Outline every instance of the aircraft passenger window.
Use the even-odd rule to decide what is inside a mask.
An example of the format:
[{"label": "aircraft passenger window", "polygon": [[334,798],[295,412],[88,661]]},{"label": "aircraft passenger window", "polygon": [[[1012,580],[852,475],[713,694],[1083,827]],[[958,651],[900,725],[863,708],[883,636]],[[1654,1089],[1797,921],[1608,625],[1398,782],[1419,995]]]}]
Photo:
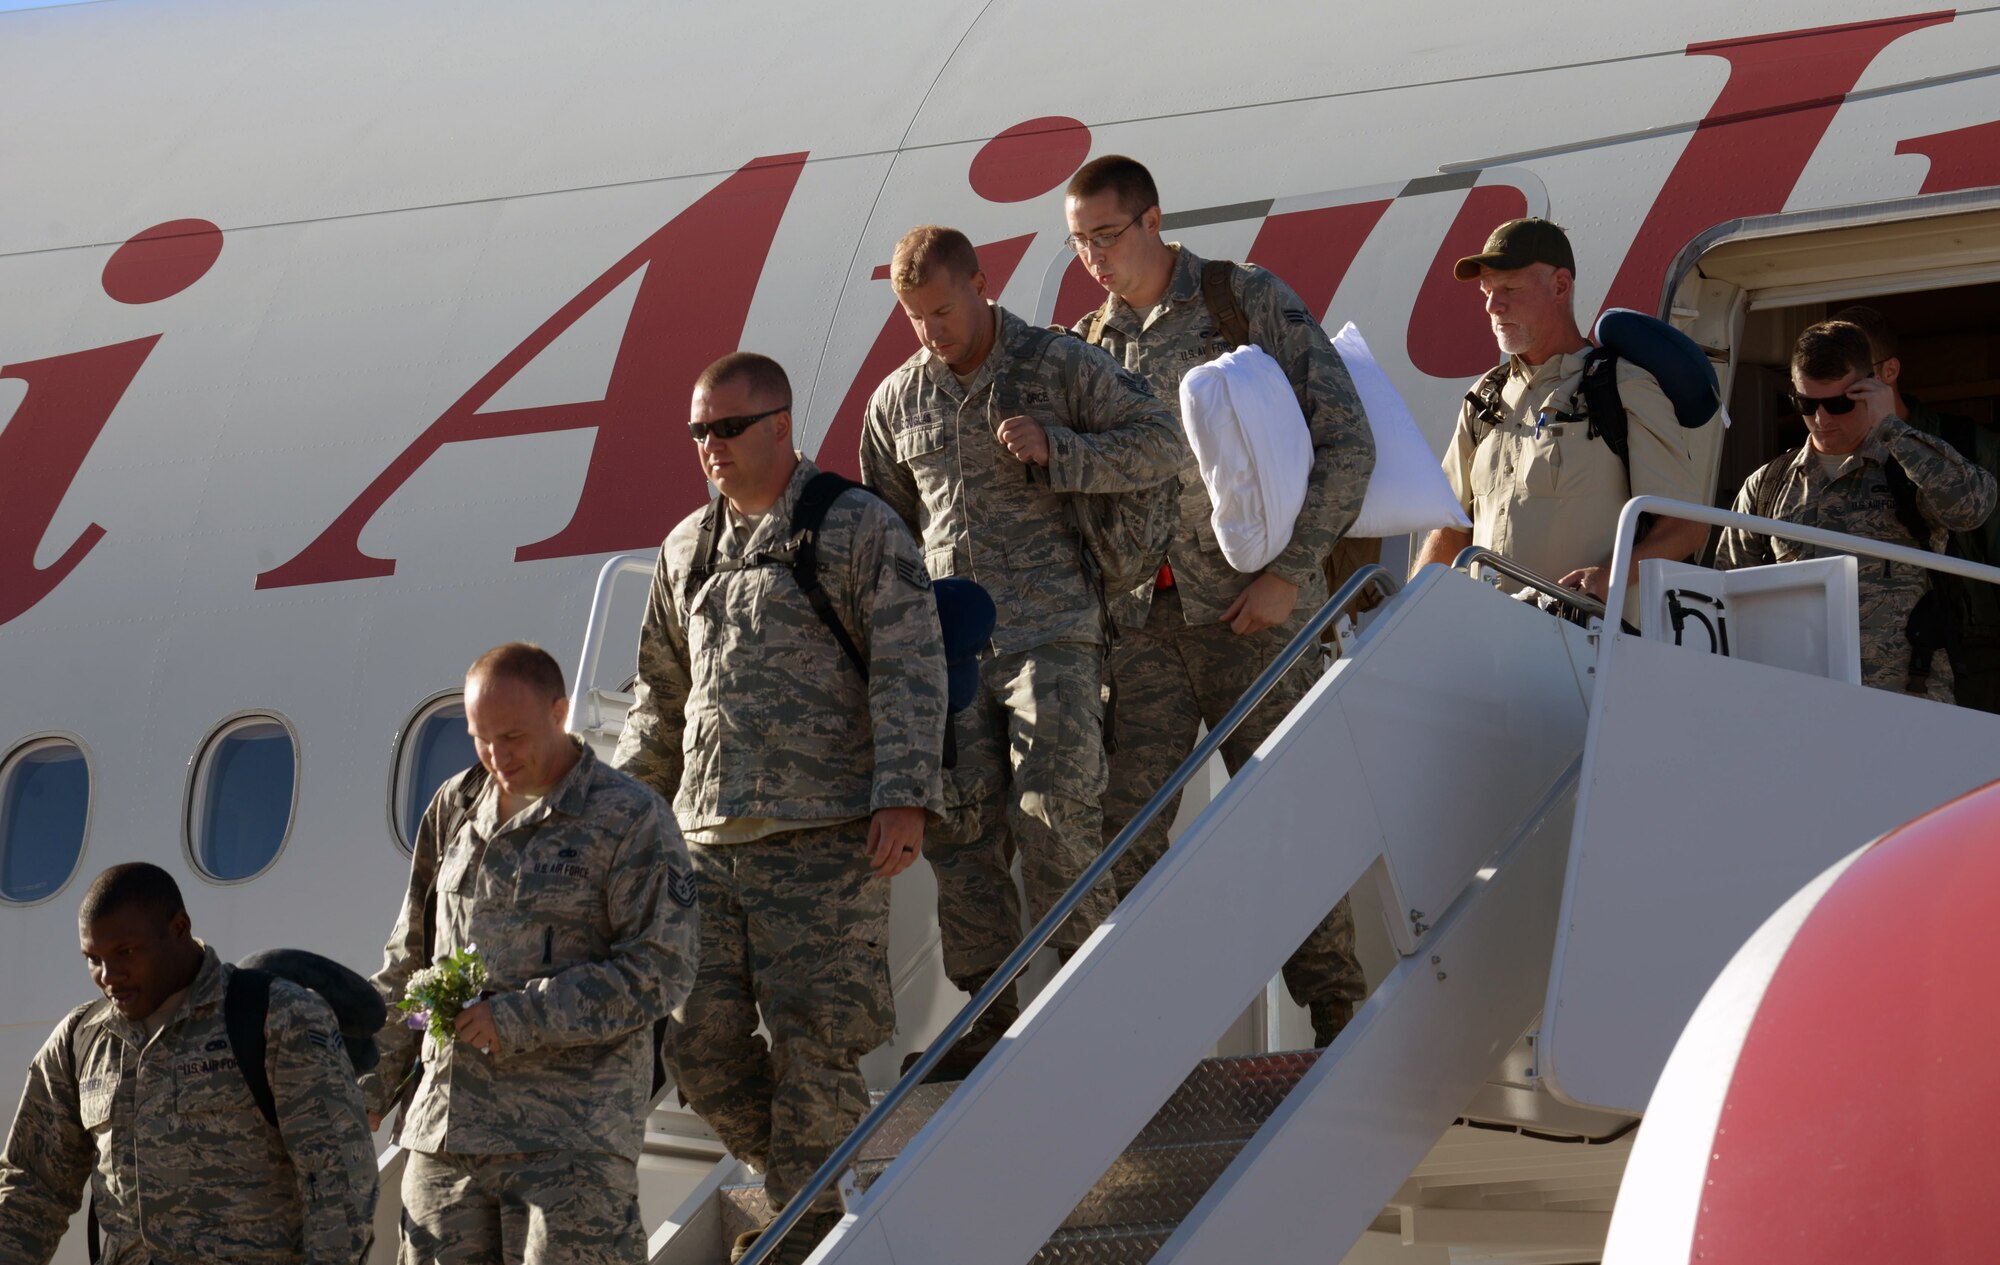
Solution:
[{"label": "aircraft passenger window", "polygon": [[193,860],[202,873],[218,881],[240,881],[257,876],[275,860],[289,833],[296,803],[297,749],[290,727],[274,717],[261,715],[227,721],[204,747],[196,763],[188,809],[188,839]]},{"label": "aircraft passenger window", "polygon": [[399,843],[406,852],[414,847],[424,813],[440,785],[447,779],[477,763],[477,756],[467,729],[462,695],[456,691],[426,700],[404,728],[397,752],[390,812]]},{"label": "aircraft passenger window", "polygon": [[0,900],[29,904],[54,896],[73,875],[81,856],[90,809],[90,773],[86,755],[75,743],[56,737],[24,743],[0,765]]}]

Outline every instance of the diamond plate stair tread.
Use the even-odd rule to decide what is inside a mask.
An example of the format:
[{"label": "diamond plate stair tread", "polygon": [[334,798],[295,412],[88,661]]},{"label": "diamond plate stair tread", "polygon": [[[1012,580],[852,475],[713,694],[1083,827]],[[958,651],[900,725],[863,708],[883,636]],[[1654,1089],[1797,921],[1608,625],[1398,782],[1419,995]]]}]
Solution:
[{"label": "diamond plate stair tread", "polygon": [[1318,1050],[1206,1059],[1200,1062],[1131,1143],[1134,1148],[1177,1143],[1248,1140],[1317,1061]]},{"label": "diamond plate stair tread", "polygon": [[1031,1265],[1148,1265],[1178,1225],[1178,1221],[1138,1223],[1116,1228],[1100,1228],[1058,1231],[1031,1260]]},{"label": "diamond plate stair tread", "polygon": [[742,1232],[767,1224],[774,1215],[761,1182],[723,1186],[717,1194],[722,1203],[723,1243],[730,1243]]},{"label": "diamond plate stair tread", "polygon": [[1118,1158],[1065,1219],[1063,1230],[1097,1229],[1141,1222],[1175,1224],[1187,1215],[1245,1145],[1242,1139],[1212,1142],[1188,1143],[1129,1150]]}]

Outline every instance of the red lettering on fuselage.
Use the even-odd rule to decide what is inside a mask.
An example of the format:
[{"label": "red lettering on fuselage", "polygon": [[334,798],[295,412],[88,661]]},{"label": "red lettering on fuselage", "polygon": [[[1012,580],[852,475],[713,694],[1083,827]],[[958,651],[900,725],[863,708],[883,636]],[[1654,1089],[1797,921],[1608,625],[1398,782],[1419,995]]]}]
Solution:
[{"label": "red lettering on fuselage", "polygon": [[1699,233],[1734,218],[1780,212],[1842,102],[1866,68],[1888,44],[1913,31],[1953,20],[1946,11],[1689,46],[1689,56],[1723,56],[1731,65],[1725,86],[1689,141],[1648,214],[1611,285],[1605,304],[1655,313],[1673,256]]},{"label": "red lettering on fuselage", "polygon": [[1512,185],[1481,185],[1471,189],[1422,278],[1408,326],[1407,348],[1412,366],[1436,378],[1464,378],[1485,372],[1497,361],[1498,351],[1478,288],[1456,280],[1452,269],[1458,259],[1479,253],[1493,227],[1527,213],[1524,194]]},{"label": "red lettering on fuselage", "polygon": [[1920,190],[1924,195],[2000,184],[2000,120],[1969,127],[1904,140],[1896,146],[1896,154],[1922,154],[1931,161]]},{"label": "red lettering on fuselage", "polygon": [[68,576],[105,534],[105,529],[93,521],[48,568],[36,568],[33,558],[54,515],[100,432],[160,337],[155,335],[143,339],[4,367],[0,377],[26,381],[28,394],[0,434],[0,625],[34,607]]},{"label": "red lettering on fuselage", "polygon": [[[806,159],[803,153],[755,159],[683,211],[593,281],[510,352],[400,454],[324,531],[293,559],[256,578],[260,589],[390,575],[396,563],[361,553],[357,537],[388,499],[445,444],[512,436],[594,428],[597,434],[576,509],[568,525],[552,537],[517,548],[517,562],[618,551],[657,544],[677,520],[706,499],[706,487],[682,429],[670,421],[684,412],[695,378],[710,362],[737,349],[750,305],[778,226]],[[486,402],[581,317],[643,267],[644,272],[602,401],[480,413]]]}]

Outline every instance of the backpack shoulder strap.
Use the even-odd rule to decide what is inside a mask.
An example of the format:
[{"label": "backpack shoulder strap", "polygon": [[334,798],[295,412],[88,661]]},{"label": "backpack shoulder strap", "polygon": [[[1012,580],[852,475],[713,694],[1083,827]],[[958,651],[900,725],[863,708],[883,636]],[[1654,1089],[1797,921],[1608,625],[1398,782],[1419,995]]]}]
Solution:
[{"label": "backpack shoulder strap", "polygon": [[[470,816],[489,779],[490,775],[483,765],[476,764],[467,770],[453,803],[453,811],[438,841],[441,850],[457,835]],[[437,881],[435,864],[426,892],[423,931],[423,961],[427,964],[435,960],[436,952]]]},{"label": "backpack shoulder strap", "polygon": [[1587,436],[1600,437],[1629,470],[1630,462],[1627,430],[1628,422],[1616,378],[1620,358],[1617,353],[1598,346],[1587,355],[1578,393],[1582,400],[1587,418]]},{"label": "backpack shoulder strap", "polygon": [[241,1074],[262,1115],[273,1128],[278,1127],[278,1119],[266,1062],[265,1025],[273,976],[261,970],[232,968],[227,982],[223,1009],[228,1042]]},{"label": "backpack shoulder strap", "polygon": [[1784,480],[1784,473],[1801,449],[1795,447],[1787,450],[1760,469],[1759,473],[1766,473],[1770,476],[1761,480],[1752,504],[1751,511],[1754,516],[1768,519],[1773,518],[1779,492]]},{"label": "backpack shoulder strap", "polygon": [[[1086,342],[1094,346],[1101,346],[1102,333],[1107,323],[1112,300],[1107,296],[1104,304],[1088,314],[1079,322],[1081,329],[1074,332]],[[1070,333],[1074,331],[1059,330],[1059,332]]]},{"label": "backpack shoulder strap", "polygon": [[718,530],[719,498],[712,498],[702,513],[698,528],[694,552],[689,571],[684,582],[682,598],[684,606],[691,604],[695,595],[710,576],[715,574]]},{"label": "backpack shoulder strap", "polygon": [[1505,408],[1501,393],[1509,365],[1503,363],[1486,372],[1466,394],[1465,401],[1472,405],[1474,423],[1472,441],[1476,445],[1504,420]]},{"label": "backpack shoulder strap", "polygon": [[1209,260],[1204,263],[1201,280],[1203,299],[1220,332],[1238,347],[1249,345],[1252,341],[1248,324],[1236,301],[1231,284],[1235,263],[1227,260]]},{"label": "backpack shoulder strap", "polygon": [[[111,1003],[106,999],[101,999],[87,1006],[70,1035],[68,1046],[72,1078],[83,1063],[82,1034],[88,1024],[99,1016]],[[87,1259],[94,1265],[102,1260],[102,1234],[95,1206],[94,1190],[87,1186],[85,1200],[86,1205],[85,1240]]]},{"label": "backpack shoulder strap", "polygon": [[793,534],[799,541],[792,567],[794,578],[816,615],[827,628],[864,681],[869,677],[866,659],[839,617],[819,580],[817,553],[817,537],[826,514],[839,495],[863,486],[836,473],[822,471],[808,480],[795,504],[790,525]]}]

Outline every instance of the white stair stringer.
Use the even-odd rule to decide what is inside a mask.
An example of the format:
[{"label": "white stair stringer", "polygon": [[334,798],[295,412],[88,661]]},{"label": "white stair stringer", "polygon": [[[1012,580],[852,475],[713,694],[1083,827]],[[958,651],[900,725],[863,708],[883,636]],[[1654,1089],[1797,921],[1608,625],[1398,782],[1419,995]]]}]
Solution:
[{"label": "white stair stringer", "polygon": [[[1575,764],[1516,843],[1454,904],[1412,957],[1404,958],[1154,1257],[1154,1265],[1230,1265],[1247,1260],[1334,1260],[1361,1238],[1539,1012],[1553,945],[1577,790]],[[1601,1214],[1542,1214],[1538,1216],[1601,1220]]]},{"label": "white stair stringer", "polygon": [[[1385,885],[1385,905],[1407,915],[1396,937],[1407,952],[1535,815],[1581,751],[1590,651],[1582,631],[1445,568],[1428,568],[1377,616],[1349,656],[1334,666],[1024,1013],[1014,1028],[860,1199],[811,1259],[821,1264],[945,1260],[961,1265],[1018,1265],[1033,1255],[1340,896],[1368,876]],[[1492,1063],[1527,1023],[1531,1010],[1493,1051]]]}]

